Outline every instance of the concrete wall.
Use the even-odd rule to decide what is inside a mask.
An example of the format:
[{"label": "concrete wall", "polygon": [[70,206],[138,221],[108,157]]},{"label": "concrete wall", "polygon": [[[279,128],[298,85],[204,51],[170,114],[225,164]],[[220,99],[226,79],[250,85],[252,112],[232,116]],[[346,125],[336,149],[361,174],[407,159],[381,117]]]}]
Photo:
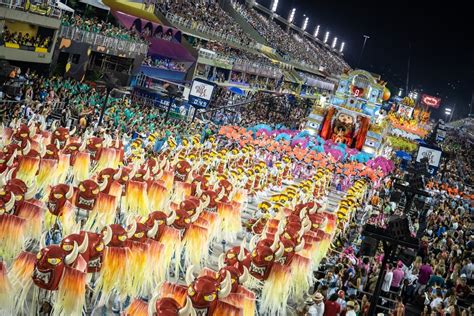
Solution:
[{"label": "concrete wall", "polygon": [[18,49],[3,47],[5,46],[0,46],[0,59],[4,59],[14,61],[21,61],[26,62],[37,63],[50,64],[52,57],[52,48],[50,53],[39,53],[37,52]]},{"label": "concrete wall", "polygon": [[60,18],[53,18],[44,16],[37,14],[8,8],[0,6],[0,20],[4,19],[7,20],[18,21],[25,22],[30,24],[42,26],[48,28],[55,29],[59,29],[60,23]]}]

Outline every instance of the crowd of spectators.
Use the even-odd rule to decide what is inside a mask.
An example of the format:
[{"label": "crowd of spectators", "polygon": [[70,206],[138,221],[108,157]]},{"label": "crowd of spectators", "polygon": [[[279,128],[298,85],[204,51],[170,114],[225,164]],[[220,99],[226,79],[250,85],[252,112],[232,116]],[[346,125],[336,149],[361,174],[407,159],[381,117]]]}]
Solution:
[{"label": "crowd of spectators", "polygon": [[[230,72],[230,76],[226,74],[224,70],[217,70],[215,75],[207,75],[208,79],[214,81],[235,83],[248,86],[255,89],[275,90],[275,79],[270,77],[266,77],[262,75],[257,75],[256,73],[263,70],[267,70],[275,76],[281,76],[281,70],[274,65],[271,60],[261,55],[229,46],[222,43],[207,41],[200,41],[195,43],[196,48],[202,48],[216,53],[215,55],[205,54],[207,58],[216,58],[223,59],[233,65],[238,64],[242,67],[252,68],[254,70],[252,74],[241,71],[234,70]],[[207,76],[204,73],[200,75]]]},{"label": "crowd of spectators", "polygon": [[164,58],[148,56],[143,60],[143,65],[154,67],[161,69],[171,70],[174,71],[185,72],[187,69],[185,65],[185,64],[178,62],[168,58]]},{"label": "crowd of spectators", "polygon": [[192,0],[190,1],[176,1],[170,2],[168,1],[157,4],[158,9],[164,14],[173,14],[186,20],[190,27],[204,31],[218,32],[226,37],[230,37],[242,45],[246,46],[250,45],[253,41],[229,15],[219,6],[218,1],[214,0],[204,1]]},{"label": "crowd of spectators", "polygon": [[257,92],[254,96],[255,101],[244,108],[242,108],[240,115],[241,119],[239,124],[242,126],[251,126],[262,123],[273,125],[283,125],[289,128],[293,128],[297,129],[301,128],[308,113],[310,106],[301,99],[295,99],[291,96],[287,95],[278,95],[262,92]]},{"label": "crowd of spectators", "polygon": [[[353,308],[360,315],[368,315],[370,303],[370,296],[374,293],[380,270],[384,270],[382,285],[381,299],[378,303],[378,310],[383,311],[384,315],[465,316],[473,314],[474,259],[473,255],[474,241],[474,233],[472,229],[473,201],[472,187],[466,185],[464,174],[472,174],[472,146],[460,139],[454,141],[457,145],[457,159],[443,163],[437,175],[426,181],[424,188],[429,194],[424,203],[414,204],[413,209],[408,215],[411,235],[419,237],[419,247],[411,260],[395,255],[386,266],[382,266],[382,260],[385,254],[382,247],[376,247],[375,256],[361,252],[363,239],[362,232],[364,224],[372,224],[386,228],[389,218],[394,215],[402,215],[403,204],[407,202],[404,197],[396,203],[391,197],[395,189],[391,179],[386,179],[380,188],[371,192],[367,199],[367,205],[358,205],[356,212],[345,232],[337,241],[332,254],[323,260],[314,288],[315,293],[307,308],[308,315],[339,315],[345,312],[347,316]],[[404,176],[404,171],[398,170],[394,176],[399,178]]]},{"label": "crowd of spectators", "polygon": [[28,33],[22,34],[22,32],[13,32],[9,30],[8,26],[5,25],[3,28],[3,32],[0,35],[0,43],[4,45],[8,43],[16,44],[20,46],[32,47],[47,48],[51,47],[51,36],[42,36],[39,34],[35,35],[31,35]]},{"label": "crowd of spectators", "polygon": [[194,43],[194,47],[197,49],[203,48],[214,52],[221,56],[232,59],[235,62],[245,63],[249,63],[254,64],[260,66],[268,66],[275,67],[271,60],[264,56],[263,55],[254,53],[224,44],[226,43],[201,40]]},{"label": "crowd of spectators", "polygon": [[[14,83],[20,87],[14,96],[8,96],[17,101],[22,101],[22,106],[26,116],[30,116],[39,111],[43,114],[50,115],[55,110],[60,112],[64,118],[64,124],[72,117],[86,117],[90,121],[98,118],[96,114],[105,101],[105,95],[89,85],[84,83],[79,82],[71,78],[55,77],[46,77],[40,76],[34,72],[27,71],[23,74],[19,73],[16,78],[12,78],[4,84],[7,86]],[[12,111],[9,115],[16,115]]]},{"label": "crowd of spectators", "polygon": [[293,59],[298,62],[319,68],[320,67],[324,68],[328,73],[338,74],[342,73],[344,69],[349,67],[343,60],[343,59],[330,52],[328,48],[323,47],[316,43],[312,43],[310,40],[304,39],[295,34],[291,35],[275,22],[263,16],[255,11],[236,1],[231,1],[234,7],[260,35],[266,39],[269,45],[279,51],[281,55],[285,56],[289,59]]},{"label": "crowd of spectators", "polygon": [[[50,78],[39,76],[33,72],[28,71],[20,75],[22,82],[22,88],[20,94],[15,98],[17,102],[5,103],[6,99],[0,99],[0,107],[8,106],[8,111],[2,111],[1,121],[7,122],[15,118],[22,118],[27,121],[37,115],[41,115],[48,120],[57,118],[62,126],[76,127],[79,133],[89,129],[97,129],[101,110],[105,100],[105,92],[98,87],[94,88],[94,84],[81,83],[73,79],[60,77]],[[160,131],[170,133],[178,132],[182,135],[193,135],[199,132],[204,127],[203,123],[190,124],[176,117],[168,117],[166,123],[164,119],[165,115],[164,109],[154,106],[145,106],[136,102],[132,102],[130,96],[116,97],[110,95],[100,129],[110,135],[125,134],[132,139],[139,137],[145,138],[152,133]],[[6,85],[11,83],[6,81]]]},{"label": "crowd of spectators", "polygon": [[153,33],[153,31],[151,27],[144,27],[140,32],[136,27],[134,23],[131,27],[131,31],[140,35],[143,39],[147,39],[151,37],[164,40],[171,41],[174,39],[172,29],[168,29],[165,33],[162,29],[159,29]]},{"label": "crowd of spectators", "polygon": [[262,90],[275,91],[276,87],[277,79],[264,77],[245,73],[236,71],[232,71],[229,82],[235,84],[248,85],[250,88]]},{"label": "crowd of spectators", "polygon": [[140,34],[133,30],[129,30],[123,27],[114,25],[110,22],[101,21],[97,17],[89,18],[84,17],[79,15],[66,15],[66,14],[62,16],[61,23],[64,26],[68,26],[75,27],[83,31],[95,33],[105,36],[115,38],[122,40],[141,42],[145,43],[146,41],[141,38]]},{"label": "crowd of spectators", "polygon": [[[206,114],[207,119],[219,125],[228,124],[232,124],[247,127],[262,123],[274,126],[279,125],[283,125],[289,128],[298,128],[302,127],[312,105],[306,102],[302,99],[287,95],[278,95],[266,92],[255,92],[249,91],[244,94],[238,94],[231,90],[225,87],[218,87],[213,100],[209,106],[210,109],[217,108],[223,108]],[[229,107],[237,104],[244,104],[237,107]]]}]

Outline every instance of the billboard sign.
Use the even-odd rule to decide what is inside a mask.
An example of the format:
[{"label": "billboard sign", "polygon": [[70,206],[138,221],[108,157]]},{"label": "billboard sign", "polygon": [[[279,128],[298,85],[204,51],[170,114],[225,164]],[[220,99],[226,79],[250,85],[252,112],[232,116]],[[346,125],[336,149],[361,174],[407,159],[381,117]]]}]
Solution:
[{"label": "billboard sign", "polygon": [[421,103],[424,105],[435,108],[439,108],[439,107],[441,103],[441,99],[436,97],[424,94],[421,97]]},{"label": "billboard sign", "polygon": [[431,175],[434,175],[437,171],[439,167],[442,155],[442,150],[439,148],[435,147],[431,147],[420,145],[418,151],[416,158],[416,162],[419,163],[423,158],[427,158],[428,160],[429,168],[428,168]]},{"label": "billboard sign", "polygon": [[216,84],[205,80],[199,79],[194,79],[189,94],[189,104],[199,108],[206,108],[209,104],[213,94]]}]

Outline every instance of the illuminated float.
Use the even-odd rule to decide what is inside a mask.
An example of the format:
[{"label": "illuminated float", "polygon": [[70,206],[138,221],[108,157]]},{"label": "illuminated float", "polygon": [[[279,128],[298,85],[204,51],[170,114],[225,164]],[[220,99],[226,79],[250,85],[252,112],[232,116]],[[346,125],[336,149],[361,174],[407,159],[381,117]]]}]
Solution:
[{"label": "illuminated float", "polygon": [[[430,116],[429,108],[440,104],[440,99],[431,96],[423,95],[419,103],[415,100],[409,97],[408,96],[400,100],[393,105],[387,117],[390,124],[390,134],[394,136],[401,137],[409,140],[413,140],[425,137],[431,129],[429,122]],[[429,105],[432,103],[424,103],[427,102],[435,102],[434,105]]]},{"label": "illuminated float", "polygon": [[382,102],[390,99],[390,92],[385,86],[385,82],[381,81],[379,77],[363,70],[356,70],[343,74],[334,93],[323,107],[314,107],[312,112],[309,117],[306,127],[310,132],[317,133],[324,139],[330,139],[336,143],[342,143],[352,148],[370,153],[376,153],[380,151],[385,130],[381,124],[382,110],[381,112]]}]

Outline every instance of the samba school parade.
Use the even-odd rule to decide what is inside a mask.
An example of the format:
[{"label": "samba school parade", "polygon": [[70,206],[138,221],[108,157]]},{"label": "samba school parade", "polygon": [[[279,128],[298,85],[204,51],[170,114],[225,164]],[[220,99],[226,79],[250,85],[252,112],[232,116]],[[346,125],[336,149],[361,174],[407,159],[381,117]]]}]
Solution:
[{"label": "samba school parade", "polygon": [[[309,32],[310,16],[304,15],[300,24],[297,9],[280,1],[170,1],[0,1],[0,85],[0,315],[245,316],[472,315],[473,257],[474,236],[471,223],[473,205],[472,174],[473,118],[445,105],[440,94],[429,94],[424,90],[407,87],[359,66],[369,36],[365,35],[357,67],[351,67],[352,57],[345,57],[345,43],[318,24]],[[304,0],[298,10],[311,8]]]}]

